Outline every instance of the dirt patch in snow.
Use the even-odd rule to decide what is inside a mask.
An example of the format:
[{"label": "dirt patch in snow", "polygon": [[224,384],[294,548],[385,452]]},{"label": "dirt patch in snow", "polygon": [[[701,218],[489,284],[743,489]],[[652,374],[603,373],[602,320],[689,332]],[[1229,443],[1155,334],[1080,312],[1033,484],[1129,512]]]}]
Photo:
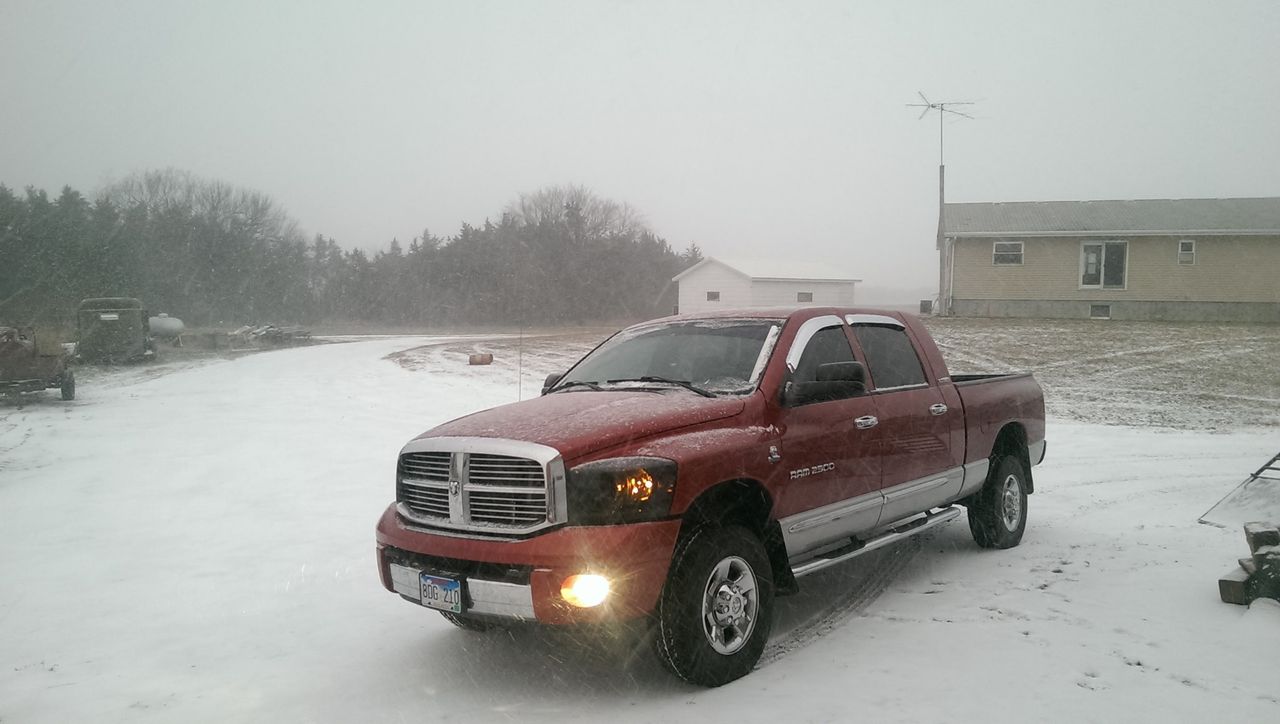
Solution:
[{"label": "dirt patch in snow", "polygon": [[1051,416],[1097,423],[1213,430],[1262,425],[1280,427],[1280,330],[1280,326],[1138,322],[1099,322],[1083,320],[1013,320],[934,318],[925,320],[943,352],[952,373],[988,373],[1031,370],[1045,390],[1047,410]]}]

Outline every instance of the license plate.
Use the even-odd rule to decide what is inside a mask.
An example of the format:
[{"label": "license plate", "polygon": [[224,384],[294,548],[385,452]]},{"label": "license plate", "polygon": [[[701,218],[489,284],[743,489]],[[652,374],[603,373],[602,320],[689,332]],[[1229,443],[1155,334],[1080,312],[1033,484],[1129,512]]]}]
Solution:
[{"label": "license plate", "polygon": [[462,600],[461,581],[453,579],[421,573],[420,578],[420,598],[422,605],[444,611],[455,613],[463,613]]}]

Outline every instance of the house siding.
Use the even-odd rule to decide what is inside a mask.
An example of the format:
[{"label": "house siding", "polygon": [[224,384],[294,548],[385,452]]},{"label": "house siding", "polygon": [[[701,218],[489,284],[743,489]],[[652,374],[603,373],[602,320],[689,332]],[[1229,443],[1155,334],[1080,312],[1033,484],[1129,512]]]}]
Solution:
[{"label": "house siding", "polygon": [[[678,280],[678,312],[683,313],[696,313],[724,309],[758,307],[833,306],[850,306],[854,305],[855,281],[815,281],[796,279],[753,279],[716,260],[712,262],[693,270]],[[812,302],[802,303],[797,298],[800,291],[813,293]],[[707,291],[720,291],[720,301],[707,301]]]},{"label": "house siding", "polygon": [[[751,306],[762,307],[787,306],[852,306],[854,302],[854,282],[784,280],[754,280],[752,284],[751,297]],[[801,292],[809,292],[813,295],[811,303],[797,302],[797,295]]]},{"label": "house siding", "polygon": [[[1174,236],[988,237],[956,239],[953,284],[954,313],[964,314],[982,306],[991,309],[1007,308],[1007,305],[975,305],[970,302],[1012,301],[1059,302],[1174,302],[1261,305],[1262,310],[1280,304],[1280,237],[1274,236]],[[1123,290],[1079,288],[1081,244],[1086,241],[1128,241],[1127,286]],[[1023,266],[993,266],[992,251],[994,241],[1024,241]],[[1195,265],[1178,265],[1179,240],[1196,240]]]},{"label": "house siding", "polygon": [[[984,237],[955,239],[955,273],[952,282],[952,314],[967,316],[1088,317],[1090,302],[1112,303],[1111,319],[1149,319],[1225,321],[1280,321],[1280,236],[1187,235],[1152,237],[1127,237],[1115,235],[1080,237]],[[1117,242],[1129,242],[1125,289],[1080,288],[1080,244],[1087,242]],[[1023,266],[993,266],[992,249],[994,242],[1023,242]],[[1196,265],[1178,265],[1179,241],[1196,239]]]},{"label": "house siding", "polygon": [[[693,313],[751,306],[751,282],[746,276],[718,263],[712,263],[693,271],[678,281],[678,312],[683,313]],[[716,302],[707,301],[706,296],[707,291],[720,291],[720,300]]]}]

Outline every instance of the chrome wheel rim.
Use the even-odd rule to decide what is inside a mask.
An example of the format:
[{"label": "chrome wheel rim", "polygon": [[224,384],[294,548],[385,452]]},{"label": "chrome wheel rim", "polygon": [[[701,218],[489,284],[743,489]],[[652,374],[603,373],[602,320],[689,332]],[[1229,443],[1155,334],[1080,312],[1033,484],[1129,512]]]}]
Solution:
[{"label": "chrome wheel rim", "polygon": [[714,650],[723,655],[730,655],[740,650],[749,639],[756,623],[759,607],[757,580],[749,564],[741,557],[731,556],[723,559],[713,568],[707,579],[704,589],[701,616],[705,638]]},{"label": "chrome wheel rim", "polygon": [[1016,531],[1020,523],[1022,512],[1022,505],[1020,483],[1016,475],[1009,474],[1002,484],[1001,505],[1002,522],[1008,531]]}]

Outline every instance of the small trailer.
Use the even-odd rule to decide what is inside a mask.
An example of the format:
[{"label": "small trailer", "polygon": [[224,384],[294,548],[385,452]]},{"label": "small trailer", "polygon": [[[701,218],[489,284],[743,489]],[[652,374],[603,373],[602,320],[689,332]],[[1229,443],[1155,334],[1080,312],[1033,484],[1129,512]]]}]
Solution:
[{"label": "small trailer", "polygon": [[46,389],[60,389],[62,400],[72,400],[75,396],[75,380],[73,371],[68,367],[68,357],[63,346],[38,337],[33,327],[0,327],[0,394],[13,395],[42,391]]},{"label": "small trailer", "polygon": [[77,311],[78,338],[77,351],[79,358],[87,362],[110,364],[133,361],[151,357],[156,353],[150,327],[150,316],[140,300],[134,298],[112,297],[86,299],[81,302]]}]

